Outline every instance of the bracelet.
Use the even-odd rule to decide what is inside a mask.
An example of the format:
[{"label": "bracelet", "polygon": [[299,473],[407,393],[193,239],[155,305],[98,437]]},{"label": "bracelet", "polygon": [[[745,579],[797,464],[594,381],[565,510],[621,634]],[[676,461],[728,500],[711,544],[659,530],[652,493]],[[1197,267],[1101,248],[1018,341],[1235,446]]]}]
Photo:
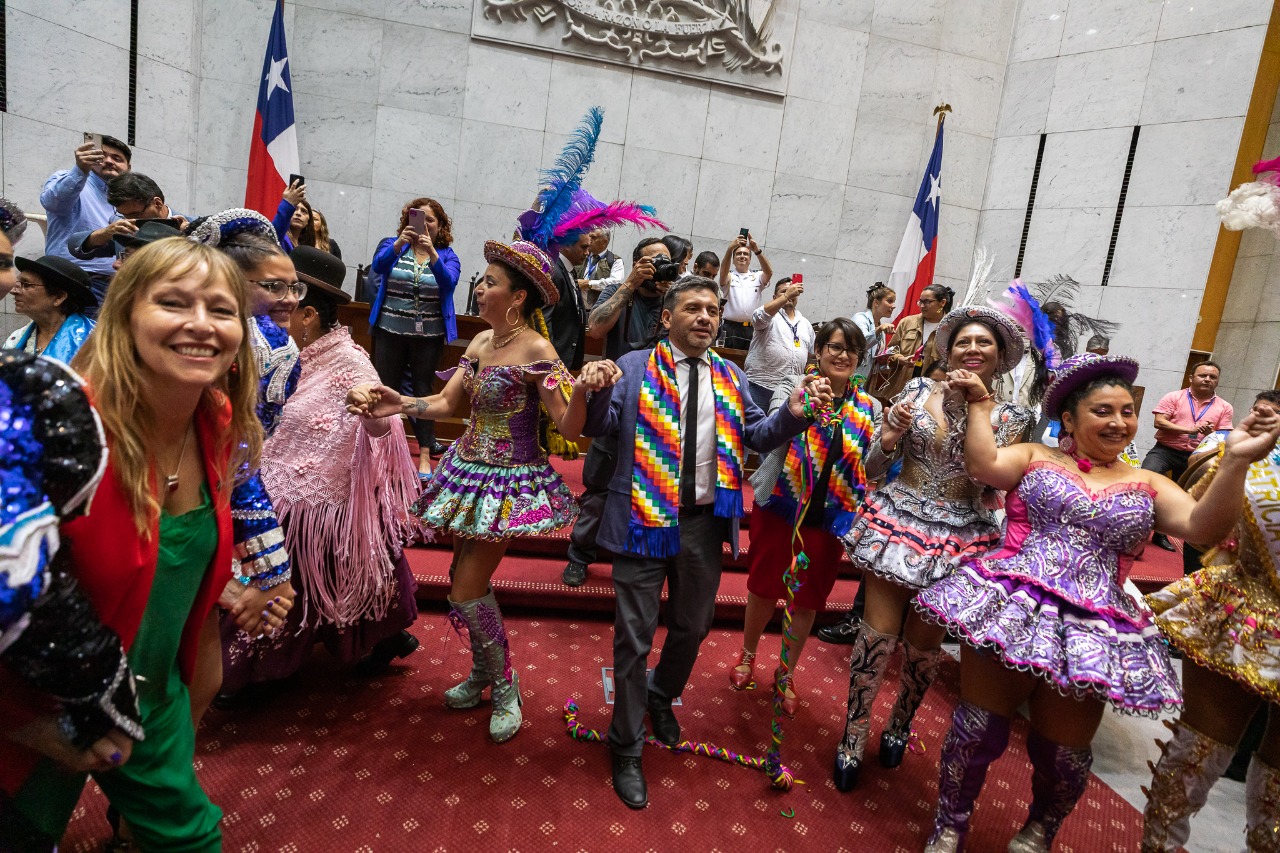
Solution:
[{"label": "bracelet", "polygon": [[981,397],[974,399],[970,400],[966,398],[966,403],[971,404],[981,402],[993,399],[993,393],[989,391]]}]

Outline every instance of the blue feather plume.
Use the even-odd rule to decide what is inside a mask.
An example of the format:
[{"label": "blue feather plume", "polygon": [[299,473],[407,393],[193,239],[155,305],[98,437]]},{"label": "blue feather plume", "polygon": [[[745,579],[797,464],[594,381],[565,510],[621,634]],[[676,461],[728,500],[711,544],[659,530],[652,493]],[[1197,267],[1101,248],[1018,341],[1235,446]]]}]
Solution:
[{"label": "blue feather plume", "polygon": [[523,228],[523,238],[545,249],[551,242],[557,224],[572,208],[585,175],[593,160],[605,113],[600,107],[592,106],[572,134],[553,166],[540,172],[541,186],[537,199],[538,212],[535,222]]}]

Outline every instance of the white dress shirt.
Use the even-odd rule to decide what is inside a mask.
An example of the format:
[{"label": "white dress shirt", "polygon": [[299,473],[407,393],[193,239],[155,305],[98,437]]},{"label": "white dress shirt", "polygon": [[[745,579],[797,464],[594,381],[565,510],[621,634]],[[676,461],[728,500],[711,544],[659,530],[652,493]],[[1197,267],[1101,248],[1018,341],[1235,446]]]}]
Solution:
[{"label": "white dress shirt", "polygon": [[[698,444],[696,457],[695,494],[695,504],[713,504],[716,475],[717,452],[714,393],[709,352],[704,352],[701,358],[702,364],[698,371],[699,377],[697,423]],[[683,448],[684,431],[683,426],[687,421],[687,408],[690,366],[684,362],[687,356],[672,343],[671,347],[675,363],[677,384],[681,405],[681,447]]]},{"label": "white dress shirt", "polygon": [[723,315],[725,320],[740,323],[749,323],[753,313],[760,303],[760,294],[764,284],[763,271],[750,271],[743,273],[733,270],[729,272],[728,291],[725,295],[726,301]]},{"label": "white dress shirt", "polygon": [[744,365],[748,379],[757,385],[769,388],[777,387],[786,377],[804,373],[816,339],[812,325],[797,308],[794,318],[788,318],[784,307],[771,317],[762,305],[752,314],[753,336]]}]

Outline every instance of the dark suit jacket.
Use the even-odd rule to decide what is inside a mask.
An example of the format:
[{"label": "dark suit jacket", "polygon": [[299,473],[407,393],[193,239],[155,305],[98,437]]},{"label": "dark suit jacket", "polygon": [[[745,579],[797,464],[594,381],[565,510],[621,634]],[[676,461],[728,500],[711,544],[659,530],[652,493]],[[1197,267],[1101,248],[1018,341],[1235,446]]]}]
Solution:
[{"label": "dark suit jacket", "polygon": [[[627,553],[627,533],[631,510],[631,493],[639,396],[647,360],[652,352],[652,348],[628,353],[617,360],[624,377],[609,393],[594,394],[588,404],[588,412],[583,434],[593,437],[617,434],[617,462],[611,479],[597,539],[600,545],[617,554]],[[731,364],[744,403],[745,445],[764,455],[789,440],[808,426],[807,419],[794,417],[785,405],[769,417],[753,402],[747,388],[747,380],[741,368]],[[739,519],[732,519],[728,540],[736,557],[738,553]]]},{"label": "dark suit jacket", "polygon": [[585,349],[585,332],[587,320],[583,298],[574,278],[557,251],[552,271],[552,278],[560,294],[559,301],[545,315],[551,342],[560,358],[571,369],[577,369],[581,367]]}]

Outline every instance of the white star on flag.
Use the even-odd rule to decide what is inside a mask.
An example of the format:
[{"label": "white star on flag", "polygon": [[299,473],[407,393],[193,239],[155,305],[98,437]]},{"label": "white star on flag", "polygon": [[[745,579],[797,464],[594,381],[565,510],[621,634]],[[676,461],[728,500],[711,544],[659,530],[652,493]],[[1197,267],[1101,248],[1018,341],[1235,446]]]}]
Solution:
[{"label": "white star on flag", "polygon": [[941,193],[940,188],[940,176],[930,176],[931,185],[928,197],[928,202],[932,205],[937,203],[940,198]]},{"label": "white star on flag", "polygon": [[278,60],[271,60],[271,67],[266,79],[268,85],[267,96],[267,100],[270,100],[272,93],[278,88],[286,92],[290,92],[283,79],[283,74],[284,68],[288,61],[288,57],[286,56]]}]

